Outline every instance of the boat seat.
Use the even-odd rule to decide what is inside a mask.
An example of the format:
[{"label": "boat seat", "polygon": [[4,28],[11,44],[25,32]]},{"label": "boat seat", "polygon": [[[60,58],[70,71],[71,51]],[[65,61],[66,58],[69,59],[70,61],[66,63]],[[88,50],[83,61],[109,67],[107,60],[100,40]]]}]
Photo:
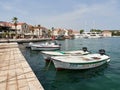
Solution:
[{"label": "boat seat", "polygon": [[81,57],[82,59],[87,61],[91,60],[91,59],[83,57]]},{"label": "boat seat", "polygon": [[90,57],[97,60],[102,59],[99,57]]},{"label": "boat seat", "polygon": [[53,43],[51,43],[51,45],[56,45]]}]

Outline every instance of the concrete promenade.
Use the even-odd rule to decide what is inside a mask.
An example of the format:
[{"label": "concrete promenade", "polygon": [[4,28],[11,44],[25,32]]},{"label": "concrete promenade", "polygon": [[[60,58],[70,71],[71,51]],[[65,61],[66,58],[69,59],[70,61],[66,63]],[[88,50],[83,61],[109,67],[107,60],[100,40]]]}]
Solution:
[{"label": "concrete promenade", "polygon": [[18,44],[16,43],[0,43],[0,90],[44,90],[44,89],[38,80],[31,68],[22,54],[18,47]]}]

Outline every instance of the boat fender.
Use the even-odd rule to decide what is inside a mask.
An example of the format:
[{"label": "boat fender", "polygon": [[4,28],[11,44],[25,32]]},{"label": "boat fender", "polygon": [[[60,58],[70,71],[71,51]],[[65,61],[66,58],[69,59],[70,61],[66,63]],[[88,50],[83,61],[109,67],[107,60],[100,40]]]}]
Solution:
[{"label": "boat fender", "polygon": [[85,53],[87,50],[88,52],[87,47],[84,47],[82,49]]},{"label": "boat fender", "polygon": [[61,46],[61,44],[58,45]]},{"label": "boat fender", "polygon": [[29,45],[32,45],[34,43],[30,42]]},{"label": "boat fender", "polygon": [[104,49],[100,49],[99,52],[100,55],[105,55],[105,50]]}]

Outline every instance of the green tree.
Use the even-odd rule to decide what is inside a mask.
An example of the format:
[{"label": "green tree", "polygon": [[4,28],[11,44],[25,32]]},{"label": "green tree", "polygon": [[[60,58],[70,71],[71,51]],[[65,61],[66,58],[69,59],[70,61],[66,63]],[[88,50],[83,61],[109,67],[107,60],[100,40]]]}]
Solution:
[{"label": "green tree", "polygon": [[52,37],[54,32],[54,27],[50,28],[52,29]]},{"label": "green tree", "polygon": [[112,31],[112,36],[120,36],[120,30],[112,30],[111,33]]},{"label": "green tree", "polygon": [[29,28],[32,33],[32,37],[34,37],[34,26],[30,26]]},{"label": "green tree", "polygon": [[15,27],[15,32],[17,35],[17,28],[18,18],[17,17],[13,17],[12,21]]},{"label": "green tree", "polygon": [[96,29],[91,29],[90,32],[102,32],[102,30]]},{"label": "green tree", "polygon": [[81,35],[84,31],[82,28],[80,31],[80,33]]},{"label": "green tree", "polygon": [[48,33],[48,37],[51,37],[52,32],[49,28]]},{"label": "green tree", "polygon": [[40,33],[41,25],[38,25],[39,32],[38,36],[40,37]]},{"label": "green tree", "polygon": [[31,29],[33,35],[34,33],[34,27],[32,25]]}]

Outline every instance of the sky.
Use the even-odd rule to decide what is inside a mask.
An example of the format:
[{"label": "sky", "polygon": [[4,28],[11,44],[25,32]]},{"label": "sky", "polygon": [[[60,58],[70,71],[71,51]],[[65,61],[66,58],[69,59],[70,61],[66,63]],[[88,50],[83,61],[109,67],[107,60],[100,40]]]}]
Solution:
[{"label": "sky", "polygon": [[0,0],[0,21],[4,21],[11,22],[13,17],[17,17],[18,18],[18,22],[24,22],[31,25],[40,25],[50,29],[53,27],[56,28],[60,28],[77,30],[85,29],[83,30],[88,31],[91,29],[110,30],[120,30],[120,0]]}]

